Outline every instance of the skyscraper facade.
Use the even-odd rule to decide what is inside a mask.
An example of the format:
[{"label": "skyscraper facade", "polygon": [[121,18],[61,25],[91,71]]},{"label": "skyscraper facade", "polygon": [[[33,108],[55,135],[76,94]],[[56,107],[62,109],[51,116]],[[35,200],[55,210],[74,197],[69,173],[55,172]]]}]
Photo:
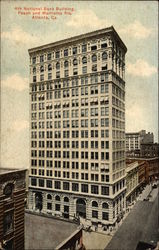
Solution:
[{"label": "skyscraper facade", "polygon": [[123,211],[125,207],[125,195],[126,191],[125,180],[125,59],[126,47],[113,27],[111,27],[73,37],[60,41],[38,47],[29,49],[30,63],[30,151],[31,154],[29,182],[29,210],[39,210],[57,216],[62,216],[66,218],[73,219],[79,216],[83,217],[89,220],[94,224],[111,225],[115,223],[118,217]]}]

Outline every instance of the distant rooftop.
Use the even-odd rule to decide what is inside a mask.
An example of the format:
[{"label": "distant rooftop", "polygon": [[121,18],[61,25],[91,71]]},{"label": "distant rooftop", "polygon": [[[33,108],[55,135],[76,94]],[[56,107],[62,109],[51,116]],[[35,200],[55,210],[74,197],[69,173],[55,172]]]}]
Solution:
[{"label": "distant rooftop", "polygon": [[73,223],[58,219],[50,217],[47,217],[43,215],[38,215],[29,213],[25,213],[25,249],[30,250],[36,249],[40,250],[45,249],[49,250],[50,249],[54,249],[62,242],[69,237],[72,233],[76,231],[78,227],[78,225]]}]

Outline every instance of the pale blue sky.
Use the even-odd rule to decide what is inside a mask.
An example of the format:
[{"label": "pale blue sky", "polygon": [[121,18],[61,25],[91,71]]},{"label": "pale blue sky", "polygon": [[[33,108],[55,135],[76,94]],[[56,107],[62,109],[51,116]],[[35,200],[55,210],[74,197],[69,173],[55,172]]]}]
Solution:
[{"label": "pale blue sky", "polygon": [[[113,25],[128,48],[126,59],[126,131],[137,131],[144,129],[155,133],[155,141],[157,141],[158,125],[158,78],[157,74],[158,58],[158,8],[157,1],[79,1],[77,2],[68,1],[1,1],[1,29],[2,33],[1,56],[1,75],[2,79],[1,90],[1,150],[2,154],[1,165],[8,167],[29,167],[29,131],[28,127],[29,121],[29,84],[28,80],[29,72],[29,64],[28,49],[34,47],[56,41],[65,38]],[[16,14],[15,7],[73,7],[75,10],[72,16],[59,16],[56,21],[51,20],[47,21],[37,20],[32,20],[30,16],[21,16]]]}]

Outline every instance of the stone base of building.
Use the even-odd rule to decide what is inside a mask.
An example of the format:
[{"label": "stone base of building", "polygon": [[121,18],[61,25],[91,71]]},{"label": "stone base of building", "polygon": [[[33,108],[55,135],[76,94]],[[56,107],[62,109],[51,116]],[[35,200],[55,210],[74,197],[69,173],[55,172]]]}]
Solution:
[{"label": "stone base of building", "polygon": [[78,195],[70,193],[62,193],[57,191],[53,191],[41,190],[30,188],[28,196],[28,209],[33,212],[45,214],[58,218],[64,219],[76,222],[82,224],[85,229],[94,228],[94,232],[98,228],[103,228],[106,230],[111,227],[115,225],[119,221],[123,214],[125,210],[125,193],[121,194],[116,200],[98,197],[87,196],[79,194]]}]

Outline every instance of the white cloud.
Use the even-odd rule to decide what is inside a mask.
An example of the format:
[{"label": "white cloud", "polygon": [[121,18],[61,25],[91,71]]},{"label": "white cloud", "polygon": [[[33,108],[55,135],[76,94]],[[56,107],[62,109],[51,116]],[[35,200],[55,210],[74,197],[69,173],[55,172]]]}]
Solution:
[{"label": "white cloud", "polygon": [[26,32],[19,26],[12,28],[12,30],[10,31],[6,31],[2,32],[1,37],[9,40],[18,44],[18,45],[21,44],[26,44],[26,45],[31,43],[35,43],[38,42],[38,38],[34,35]]},{"label": "white cloud", "polygon": [[82,28],[86,27],[94,29],[98,29],[103,28],[109,26],[108,22],[104,19],[99,19],[95,13],[92,10],[88,9],[83,9],[85,10],[80,10],[75,14],[72,17],[66,24],[68,26],[70,26],[76,28]]},{"label": "white cloud", "polygon": [[2,80],[2,86],[5,86],[9,88],[14,89],[18,91],[22,91],[29,88],[29,83],[28,78],[22,78],[19,74],[15,74],[10,76],[9,76],[4,80]]},{"label": "white cloud", "polygon": [[135,23],[132,23],[119,30],[120,33],[123,34],[128,35],[126,36],[132,37],[138,39],[144,39],[151,35],[152,33],[152,29],[148,28],[144,26],[138,21],[137,20],[133,22]]},{"label": "white cloud", "polygon": [[26,120],[15,120],[14,122],[13,120],[12,126],[13,130],[14,130],[18,132],[25,129],[29,128],[29,122]]},{"label": "white cloud", "polygon": [[149,63],[141,59],[138,59],[134,64],[132,63],[127,63],[127,73],[135,76],[146,77],[148,77],[155,73],[157,73],[157,68],[148,64]]}]

